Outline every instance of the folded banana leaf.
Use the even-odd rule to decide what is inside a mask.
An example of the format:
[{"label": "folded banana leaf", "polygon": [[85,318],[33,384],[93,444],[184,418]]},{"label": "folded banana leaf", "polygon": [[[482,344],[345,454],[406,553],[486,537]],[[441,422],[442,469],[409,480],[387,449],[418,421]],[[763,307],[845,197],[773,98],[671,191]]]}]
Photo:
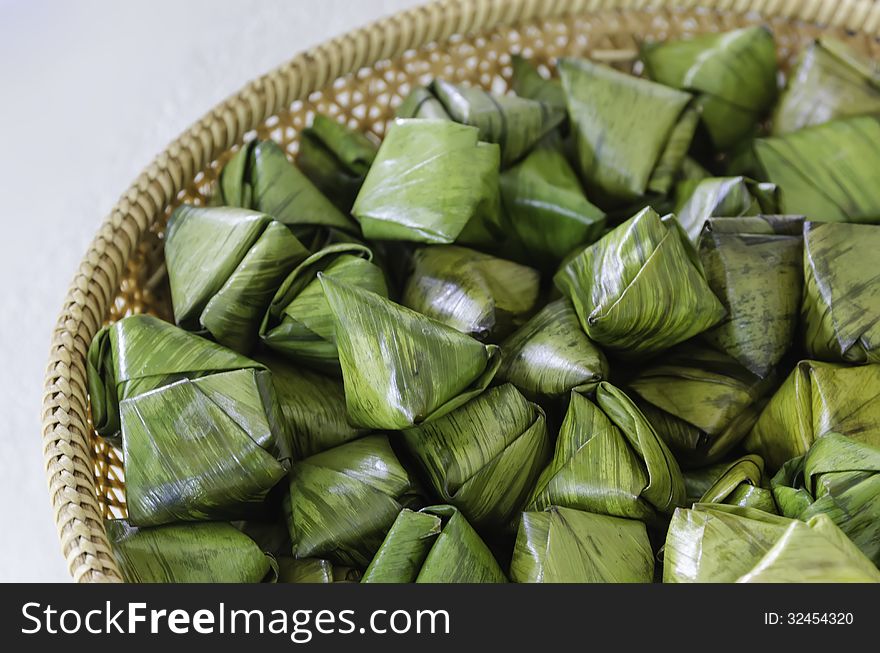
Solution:
[{"label": "folded banana leaf", "polygon": [[294,458],[301,459],[348,442],[366,434],[368,430],[350,425],[347,420],[345,396],[342,383],[337,379],[313,372],[276,356],[267,356],[260,359],[270,369],[283,420],[285,431],[289,434]]},{"label": "folded banana leaf", "polygon": [[801,313],[807,354],[812,358],[853,363],[880,363],[880,270],[877,265],[877,255],[880,250],[880,226],[836,223],[826,224],[807,222],[804,229],[804,280],[805,289]]},{"label": "folded banana leaf", "polygon": [[880,168],[880,121],[872,115],[837,120],[776,137],[755,140],[755,152],[768,180],[781,188],[780,209],[782,213],[805,215],[813,220],[825,222],[845,222],[880,223],[880,184],[876,183],[874,171]]},{"label": "folded banana leaf", "polygon": [[802,218],[798,216],[756,216],[741,218],[712,218],[707,221],[700,238],[698,248],[709,285],[727,311],[727,316],[715,327],[703,333],[701,338],[732,357],[755,375],[767,377],[794,343],[803,286],[803,255]]},{"label": "folded banana leaf", "polygon": [[695,93],[703,122],[715,147],[719,149],[727,149],[751,133],[764,114],[770,109],[777,95],[777,66],[775,42],[770,30],[762,26],[704,35],[685,40],[674,40],[648,44],[642,47],[641,55],[649,78],[666,85]]},{"label": "folded banana leaf", "polygon": [[668,449],[639,409],[623,392],[605,381],[596,388],[596,404],[576,392],[572,392],[568,409],[559,432],[553,459],[540,476],[527,507],[528,511],[538,511],[554,506],[653,522],[662,514],[670,513],[685,502],[685,486],[678,464]]},{"label": "folded banana leaf", "polygon": [[797,457],[787,462],[772,480],[773,494],[784,516],[805,521],[819,514],[827,515],[874,564],[880,565],[880,447],[862,443],[838,434],[830,433],[813,443],[806,455]]},{"label": "folded banana leaf", "polygon": [[413,481],[393,451],[386,435],[369,435],[294,463],[290,472],[289,492],[285,501],[287,520],[292,542],[292,553],[295,558],[323,557],[335,564],[363,567],[369,563],[401,509],[413,500]]},{"label": "folded banana leaf", "polygon": [[573,258],[559,270],[554,278],[555,285],[571,299],[583,329],[592,340],[621,356],[632,357],[664,350],[713,326],[724,316],[726,311],[709,287],[697,254],[673,216],[661,217],[649,206]]},{"label": "folded banana leaf", "polygon": [[446,245],[458,240],[461,244],[492,245],[500,233],[500,204],[498,188],[499,148],[494,144],[480,142],[478,128],[443,120],[405,120],[397,119],[389,128],[352,209],[353,215],[360,221],[364,236],[372,240],[404,240]]},{"label": "folded banana leaf", "polygon": [[555,79],[548,79],[542,76],[536,67],[526,58],[516,54],[511,56],[511,62],[513,71],[511,83],[512,89],[517,96],[542,102],[549,106],[565,112],[566,108],[566,102],[565,93],[559,81]]},{"label": "folded banana leaf", "polygon": [[511,580],[520,583],[650,583],[654,573],[654,558],[645,525],[641,522],[552,506],[541,512],[523,512],[521,518],[510,569]]},{"label": "folded banana leaf", "polygon": [[277,290],[263,317],[259,332],[262,341],[271,349],[287,357],[321,371],[339,373],[339,362],[332,317],[321,283],[317,277],[319,273],[384,296],[389,295],[383,271],[373,263],[371,250],[361,245],[340,243],[328,246],[307,258],[299,265],[277,286]]},{"label": "folded banana leaf", "polygon": [[407,448],[424,470],[437,496],[458,508],[471,524],[480,529],[494,530],[503,529],[523,506],[540,472],[546,465],[552,449],[543,410],[525,399],[512,384],[505,384],[486,391],[466,404],[442,417],[403,432],[403,439]]},{"label": "folded banana leaf", "polygon": [[496,373],[500,360],[500,352],[497,346],[484,344],[444,324],[399,305],[379,295],[321,274],[320,278],[333,316],[341,366],[349,421],[354,425],[378,429],[399,430],[447,413],[462,405],[484,390]]},{"label": "folded banana leaf", "polygon": [[577,316],[568,299],[562,298],[548,304],[516,332],[502,343],[503,359],[497,375],[498,380],[510,382],[528,397],[536,399],[562,397],[574,390],[584,394],[592,391],[599,382],[608,377],[608,363],[603,353],[586,335],[580,327]]},{"label": "folded banana leaf", "polygon": [[377,145],[366,135],[322,114],[316,114],[311,126],[301,132],[296,164],[321,192],[325,196],[332,201],[342,213],[348,214],[378,149]]},{"label": "folded banana leaf", "polygon": [[707,504],[719,503],[757,509],[777,515],[777,507],[774,499],[774,495],[764,477],[764,464],[760,456],[748,454],[732,462],[721,465],[720,473],[711,485],[707,487],[697,502]]},{"label": "folded banana leaf", "polygon": [[507,579],[491,552],[461,512],[449,505],[438,505],[424,508],[417,512],[405,509],[400,512],[362,578],[361,583],[506,583]]},{"label": "folded banana leaf", "polygon": [[260,322],[277,288],[290,271],[308,255],[308,251],[285,225],[264,214],[244,209],[182,205],[175,210],[169,221],[165,242],[165,254],[175,320],[180,326],[190,330],[205,329],[219,342],[237,351],[247,353],[255,343]]},{"label": "folded banana leaf", "polygon": [[849,366],[808,360],[800,362],[769,401],[744,443],[746,450],[760,454],[770,469],[776,470],[793,457],[804,455],[814,442],[828,433],[834,432],[872,446],[880,446],[880,365]]},{"label": "folded banana leaf", "polygon": [[403,305],[482,341],[498,341],[525,322],[534,309],[538,298],[540,274],[534,269],[467,248],[456,246],[427,246],[413,253],[413,271],[404,288],[401,300]]},{"label": "folded banana leaf", "polygon": [[771,514],[758,509],[718,504],[696,504],[693,509],[679,509],[674,514],[668,531],[664,553],[664,568],[663,581],[669,583],[694,582],[875,582],[880,581],[880,572],[825,515],[819,515],[806,523]]},{"label": "folded banana leaf", "polygon": [[137,528],[122,520],[108,520],[105,525],[115,559],[126,581],[132,583],[254,583],[274,579],[278,571],[275,560],[260,549],[255,542],[228,523],[218,522],[167,525],[148,528]]},{"label": "folded banana leaf", "polygon": [[334,565],[327,560],[316,558],[307,558],[299,559],[288,556],[282,556],[277,559],[278,569],[278,583],[307,584],[325,584],[339,582],[357,582],[361,576],[358,571],[350,567]]},{"label": "folded banana leaf", "polygon": [[359,234],[358,225],[344,214],[294,165],[290,162],[282,149],[272,141],[252,141],[242,147],[222,169],[214,202],[221,205],[251,209],[265,213],[290,227],[294,234],[303,241],[310,240],[317,231],[339,230],[353,234]]},{"label": "folded banana leaf", "polygon": [[435,120],[453,120],[443,105],[429,87],[420,86],[415,88],[410,92],[397,109],[395,113],[395,118],[406,119],[413,118]]},{"label": "folded banana leaf", "polygon": [[712,175],[703,165],[693,158],[689,156],[685,156],[682,162],[678,177],[680,181],[690,181],[695,182],[712,177]]},{"label": "folded banana leaf", "polygon": [[576,248],[593,242],[600,236],[605,225],[605,213],[589,202],[584,194],[579,180],[562,151],[553,144],[541,143],[520,162],[502,173],[500,177],[501,197],[506,219],[528,256],[546,265],[554,265]]},{"label": "folded banana leaf", "polygon": [[452,120],[479,128],[480,141],[499,144],[502,165],[506,166],[518,160],[534,147],[539,140],[552,130],[559,126],[565,117],[565,108],[510,94],[493,94],[479,87],[453,84],[436,78],[428,88],[442,104]]},{"label": "folded banana leaf", "polygon": [[691,241],[696,243],[706,221],[713,217],[724,217],[755,216],[761,214],[774,214],[778,212],[778,190],[774,184],[757,182],[741,177],[714,177],[682,181],[677,186],[674,213]]},{"label": "folded banana leaf", "polygon": [[669,190],[689,146],[698,122],[698,113],[688,108],[692,95],[643,79],[637,78],[585,60],[561,59],[558,66],[566,98],[571,127],[577,143],[577,162],[589,196],[602,204],[624,203],[641,197],[649,191],[664,194]]},{"label": "folded banana leaf", "polygon": [[692,465],[703,465],[717,461],[748,434],[757,419],[763,405],[759,400],[775,387],[775,375],[762,379],[747,370],[727,355],[697,341],[690,341],[670,350],[640,370],[627,384],[629,389],[650,407],[639,404],[660,436],[682,462]]},{"label": "folded banana leaf", "polygon": [[772,120],[772,130],[776,135],[795,131],[802,128],[849,116],[871,114],[880,114],[880,67],[875,61],[861,56],[843,43],[833,38],[823,38],[814,42],[801,52],[796,66],[788,77],[787,85],[779,100]]}]

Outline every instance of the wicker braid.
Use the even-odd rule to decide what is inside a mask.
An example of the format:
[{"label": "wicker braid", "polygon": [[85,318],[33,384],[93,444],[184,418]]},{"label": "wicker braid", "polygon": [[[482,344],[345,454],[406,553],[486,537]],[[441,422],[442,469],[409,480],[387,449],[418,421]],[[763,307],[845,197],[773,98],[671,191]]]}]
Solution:
[{"label": "wicker braid", "polygon": [[[880,33],[880,4],[870,0],[442,0],[376,22],[304,53],[250,84],[209,113],[161,153],[123,195],[91,244],[70,287],[53,336],[45,385],[42,419],[43,446],[50,497],[63,550],[74,580],[89,582],[122,580],[103,527],[104,518],[123,505],[118,454],[94,437],[89,418],[85,361],[88,344],[102,324],[129,311],[148,310],[162,312],[152,295],[161,273],[161,247],[157,237],[170,207],[183,197],[196,202],[227,154],[251,131],[267,137],[282,127],[278,117],[290,116],[291,107],[308,101],[310,95],[367,66],[379,70],[384,62],[398,60],[414,49],[419,51],[409,63],[435,55],[429,44],[443,42],[455,35],[483,34],[522,23],[520,45],[555,19],[581,15],[593,23],[614,25],[624,16],[638,16],[644,30],[653,32],[651,17],[679,20],[695,32],[732,27],[748,13],[752,22],[771,19],[805,33],[800,38],[810,38],[824,28],[844,29],[860,34],[859,48],[875,54]],[[542,52],[538,41],[533,54],[547,60],[553,52]],[[287,122],[295,130],[304,114],[300,105],[300,114]],[[282,139],[291,151],[295,148],[295,134]],[[362,125],[380,133],[382,128],[362,119]],[[473,72],[474,81],[482,81],[481,72]]]}]

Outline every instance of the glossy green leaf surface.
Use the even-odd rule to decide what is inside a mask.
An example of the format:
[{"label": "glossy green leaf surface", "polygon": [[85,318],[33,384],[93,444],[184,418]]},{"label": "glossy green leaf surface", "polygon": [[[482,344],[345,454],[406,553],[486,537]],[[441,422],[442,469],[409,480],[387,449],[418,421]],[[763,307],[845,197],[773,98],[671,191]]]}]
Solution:
[{"label": "glossy green leaf surface", "polygon": [[513,73],[511,84],[512,89],[519,97],[540,101],[548,105],[565,111],[566,105],[566,100],[564,91],[558,79],[546,79],[529,60],[515,53],[511,58]]},{"label": "glossy green leaf surface", "polygon": [[696,243],[707,220],[713,217],[726,217],[753,216],[761,214],[774,214],[778,212],[778,193],[774,184],[760,183],[741,177],[716,177],[680,182],[677,187],[674,212],[683,228],[692,242]]}]

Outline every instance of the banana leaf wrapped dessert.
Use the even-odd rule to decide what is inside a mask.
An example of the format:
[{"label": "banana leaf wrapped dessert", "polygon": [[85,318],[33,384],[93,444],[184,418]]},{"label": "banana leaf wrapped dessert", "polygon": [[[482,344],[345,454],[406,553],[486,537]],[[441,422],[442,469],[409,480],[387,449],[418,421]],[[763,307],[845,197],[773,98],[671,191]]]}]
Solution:
[{"label": "banana leaf wrapped dessert", "polygon": [[760,454],[770,469],[776,470],[790,459],[805,454],[815,441],[829,433],[837,433],[872,446],[880,446],[880,365],[849,366],[806,360],[799,363],[769,401],[744,442],[746,450]]},{"label": "banana leaf wrapped dessert", "polygon": [[776,214],[778,210],[778,189],[774,184],[757,182],[741,176],[734,177],[714,177],[681,181],[676,188],[676,203],[673,211],[691,241],[696,243],[706,221],[713,217],[724,217],[755,216],[761,214]]},{"label": "banana leaf wrapped dessert", "polygon": [[829,433],[814,442],[807,453],[786,462],[772,480],[773,494],[784,516],[805,521],[819,514],[827,515],[875,564],[880,565],[880,446],[860,442],[835,433]]},{"label": "banana leaf wrapped dessert", "polygon": [[788,76],[787,84],[780,98],[773,116],[772,129],[774,136],[840,118],[857,115],[880,114],[880,67],[875,61],[861,56],[843,43],[833,38],[824,37],[815,41],[802,51],[795,68]]},{"label": "banana leaf wrapped dessert", "polygon": [[781,188],[780,212],[788,214],[806,215],[812,220],[824,222],[839,222],[880,223],[880,184],[876,183],[874,172],[880,165],[880,118],[873,116],[858,116],[829,122],[775,137],[755,140],[755,154],[768,180]]},{"label": "banana leaf wrapped dessert", "polygon": [[676,454],[680,461],[689,465],[700,465],[716,462],[747,435],[757,419],[763,404],[760,399],[775,387],[775,377],[761,378],[747,370],[729,356],[697,341],[690,341],[666,352],[643,368],[626,385],[639,399],[639,405],[663,440]]},{"label": "banana leaf wrapped dessert", "polygon": [[505,384],[488,390],[457,409],[428,423],[403,431],[402,436],[406,447],[424,470],[437,496],[459,509],[469,522],[479,529],[504,529],[518,510],[522,508],[539,474],[548,461],[551,445],[543,410],[525,399],[513,385]]},{"label": "banana leaf wrapped dessert", "polygon": [[361,573],[351,567],[338,565],[333,565],[330,561],[318,558],[305,558],[299,559],[288,556],[282,556],[277,559],[278,571],[278,583],[305,584],[325,584],[343,582],[358,582]]},{"label": "banana leaf wrapped dessert", "polygon": [[494,376],[500,362],[500,351],[496,346],[484,344],[448,326],[366,290],[319,274],[333,317],[345,392],[349,420],[353,425],[378,429],[399,430],[448,413],[482,392]]},{"label": "banana leaf wrapped dessert", "polygon": [[698,582],[880,582],[880,572],[826,515],[817,515],[805,523],[751,508],[714,504],[696,504],[693,509],[680,509],[673,515],[665,544],[663,581],[669,583]]},{"label": "banana leaf wrapped dessert", "polygon": [[364,134],[321,114],[316,114],[311,126],[302,131],[296,164],[322,194],[333,202],[342,213],[348,215],[378,149],[377,144]]},{"label": "banana leaf wrapped dessert", "polygon": [[880,226],[836,223],[819,224],[807,223],[804,229],[804,263],[805,289],[801,316],[804,327],[805,348],[810,358],[855,363],[880,363],[880,269],[876,266],[877,255],[880,250]]},{"label": "banana leaf wrapped dessert", "polygon": [[480,340],[498,341],[523,323],[535,307],[538,297],[540,276],[534,269],[467,248],[449,245],[445,246],[429,246],[416,250],[413,255],[413,270],[403,290],[401,301],[403,305]]},{"label": "banana leaf wrapped dessert", "polygon": [[399,512],[416,499],[413,481],[393,451],[386,435],[374,434],[349,442],[294,463],[291,469],[288,494],[285,499],[286,516],[292,543],[292,553],[295,558],[320,557],[336,564],[363,567],[369,563]]},{"label": "banana leaf wrapped dessert", "polygon": [[654,558],[644,522],[552,506],[543,511],[522,513],[510,570],[511,581],[522,583],[650,583],[654,573]]},{"label": "banana leaf wrapped dessert", "polygon": [[453,84],[436,78],[416,99],[406,102],[396,111],[399,118],[437,118],[439,113],[435,104],[425,106],[427,99],[423,93],[429,93],[441,106],[450,120],[478,128],[480,141],[499,144],[502,165],[506,166],[518,160],[531,149],[544,136],[559,125],[565,117],[564,107],[549,104],[511,94],[499,95],[490,93],[479,87]]},{"label": "banana leaf wrapped dessert", "polygon": [[704,35],[689,39],[646,44],[641,53],[647,74],[651,79],[666,85],[695,93],[702,121],[716,149],[727,149],[754,131],[758,122],[770,109],[777,95],[777,67],[775,41],[772,34],[766,27],[747,27],[742,29]]},{"label": "banana leaf wrapped dessert", "polygon": [[533,64],[527,59],[517,54],[511,56],[512,73],[511,88],[518,97],[540,101],[551,107],[560,109],[564,112],[566,108],[566,102],[565,93],[559,80],[545,78]]},{"label": "banana leaf wrapped dessert", "polygon": [[699,241],[698,249],[710,288],[727,310],[727,317],[716,326],[702,334],[701,338],[732,357],[748,370],[761,377],[768,377],[794,342],[803,285],[803,255],[802,218],[795,216],[754,216],[741,218],[711,218],[705,225]]},{"label": "banana leaf wrapped dessert", "polygon": [[561,59],[558,66],[566,98],[571,128],[575,137],[579,171],[589,196],[601,204],[620,204],[635,200],[648,193],[665,195],[671,186],[692,140],[698,121],[698,113],[690,107],[692,96],[688,93],[619,72],[611,68],[585,60]]},{"label": "banana leaf wrapped dessert", "polygon": [[661,217],[649,207],[644,209],[574,257],[558,271],[554,279],[556,286],[571,299],[582,327],[591,340],[621,356],[632,357],[662,351],[715,325],[725,314],[724,308],[709,287],[698,255],[673,216]]},{"label": "banana leaf wrapped dessert", "polygon": [[[754,508],[775,514],[778,512],[773,493],[764,474],[764,464],[760,456],[748,454],[736,460],[712,466],[708,474],[703,471],[701,481],[715,477],[711,483],[701,491],[701,496],[694,502],[708,504],[723,504]],[[689,496],[693,486],[697,484],[685,474],[685,481]]]},{"label": "banana leaf wrapped dessert", "polygon": [[495,243],[500,233],[498,174],[500,158],[498,145],[480,142],[478,128],[443,120],[398,120],[391,124],[351,211],[359,221],[365,238],[382,240],[404,240],[437,244],[450,244],[457,241],[462,244],[485,245]]},{"label": "banana leaf wrapped dessert", "polygon": [[544,265],[556,264],[576,248],[593,242],[600,236],[605,225],[605,213],[589,202],[583,192],[579,179],[560,148],[551,143],[542,143],[533,149],[522,161],[501,173],[500,179],[501,197],[506,220],[527,256]]},{"label": "banana leaf wrapped dessert", "polygon": [[428,86],[416,86],[404,99],[395,112],[395,118],[406,119],[447,120],[452,122],[452,118],[446,110],[443,104]]},{"label": "banana leaf wrapped dessert", "polygon": [[358,235],[358,225],[334,205],[295,165],[290,162],[282,149],[272,141],[255,141],[245,144],[222,169],[213,202],[221,205],[255,210],[269,215],[288,226],[296,236],[305,242],[309,242],[322,232],[335,231]]},{"label": "banana leaf wrapped dessert", "polygon": [[597,384],[608,376],[608,363],[603,353],[582,331],[575,312],[567,298],[561,298],[548,304],[523,326],[502,343],[503,358],[496,377],[500,380],[510,382],[531,399],[566,397],[573,389],[584,394],[591,392]]},{"label": "banana leaf wrapped dessert", "polygon": [[88,358],[88,374],[94,424],[100,433],[113,437],[121,433],[129,520],[133,525],[145,526],[181,521],[241,518],[260,507],[272,487],[285,476],[290,450],[268,369],[260,364],[223,347],[148,315],[130,316],[98,332],[91,345]]},{"label": "banana leaf wrapped dessert", "polygon": [[559,432],[553,459],[540,476],[527,506],[527,511],[537,511],[556,506],[656,523],[660,515],[669,514],[685,502],[685,487],[679,466],[667,447],[640,410],[623,392],[606,382],[601,382],[596,389],[596,403],[573,391],[569,406]]},{"label": "banana leaf wrapped dessert", "polygon": [[322,285],[318,278],[319,273],[387,297],[388,291],[383,271],[372,262],[372,252],[360,244],[338,243],[327,246],[304,260],[280,283],[264,315],[259,331],[260,338],[273,351],[321,371],[339,373],[339,363],[332,318]]},{"label": "banana leaf wrapped dessert", "polygon": [[361,583],[506,583],[507,579],[490,550],[466,519],[455,507],[447,505],[437,505],[424,508],[417,512],[407,509],[400,512],[361,579]]},{"label": "banana leaf wrapped dessert", "polygon": [[127,583],[255,583],[274,579],[278,571],[275,560],[260,549],[255,542],[227,522],[210,522],[186,524],[173,524],[139,529],[122,520],[108,520],[105,525],[115,559]]},{"label": "banana leaf wrapped dessert", "polygon": [[218,342],[246,354],[255,342],[261,319],[277,288],[290,271],[308,255],[308,251],[285,225],[264,214],[244,209],[182,205],[175,210],[169,221],[165,243],[165,254],[175,320],[177,324],[189,330],[206,330]]},{"label": "banana leaf wrapped dessert", "polygon": [[368,429],[352,426],[346,418],[346,404],[343,384],[339,379],[317,373],[277,356],[264,356],[259,359],[270,369],[285,430],[289,436],[294,459],[301,459],[356,439],[366,434]]}]

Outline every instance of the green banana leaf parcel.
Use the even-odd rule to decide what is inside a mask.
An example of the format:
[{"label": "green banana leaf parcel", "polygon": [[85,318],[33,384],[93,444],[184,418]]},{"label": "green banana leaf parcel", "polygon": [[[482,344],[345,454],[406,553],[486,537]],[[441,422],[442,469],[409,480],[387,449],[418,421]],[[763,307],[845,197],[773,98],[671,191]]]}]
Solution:
[{"label": "green banana leaf parcel", "polygon": [[565,93],[558,79],[548,79],[541,75],[537,67],[527,59],[515,53],[511,58],[511,64],[513,70],[511,84],[512,89],[517,96],[542,102],[552,107],[565,111],[566,107]]},{"label": "green banana leaf parcel", "polygon": [[713,483],[704,490],[701,497],[694,502],[707,504],[718,503],[758,509],[773,514],[778,512],[773,493],[764,474],[764,464],[760,456],[748,454],[736,460],[719,465],[720,471]]}]

